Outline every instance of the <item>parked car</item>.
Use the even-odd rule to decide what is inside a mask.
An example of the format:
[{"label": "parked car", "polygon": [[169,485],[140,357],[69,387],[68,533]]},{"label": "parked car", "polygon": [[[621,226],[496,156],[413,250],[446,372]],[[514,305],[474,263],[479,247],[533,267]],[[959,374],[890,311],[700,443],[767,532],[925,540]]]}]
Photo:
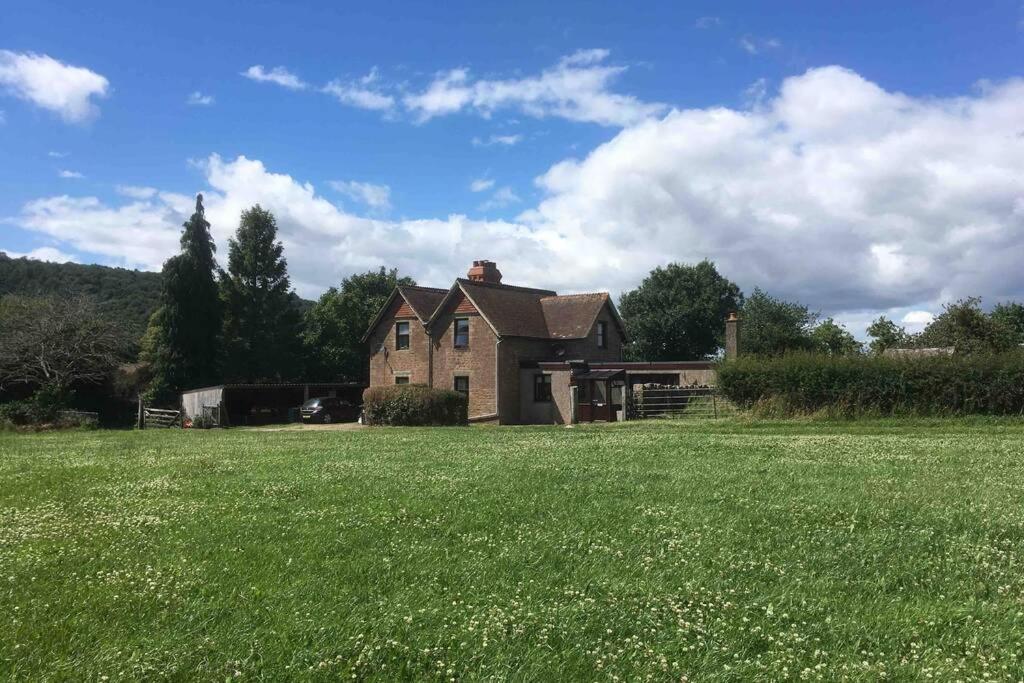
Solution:
[{"label": "parked car", "polygon": [[305,423],[320,423],[327,424],[337,422],[353,422],[359,417],[359,407],[348,401],[333,397],[319,397],[307,400],[300,409],[301,421]]}]

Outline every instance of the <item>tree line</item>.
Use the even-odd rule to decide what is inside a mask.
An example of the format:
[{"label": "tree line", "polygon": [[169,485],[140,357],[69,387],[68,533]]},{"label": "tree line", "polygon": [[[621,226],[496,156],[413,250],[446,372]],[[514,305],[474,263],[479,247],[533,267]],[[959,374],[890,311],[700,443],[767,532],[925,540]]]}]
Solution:
[{"label": "tree line", "polygon": [[957,353],[999,352],[1021,347],[1024,343],[1024,304],[1004,301],[985,313],[977,296],[944,305],[944,310],[919,333],[913,334],[884,316],[878,318],[866,329],[871,341],[865,346],[831,317],[823,318],[804,304],[774,297],[757,287],[746,297],[736,284],[720,274],[713,263],[706,260],[694,265],[673,263],[653,270],[638,288],[624,294],[620,301],[620,311],[631,339],[627,352],[632,359],[652,361],[711,358],[718,355],[724,345],[723,320],[731,310],[741,313],[741,353],[748,355],[775,356],[797,351],[834,355],[881,354],[891,348],[951,347]]},{"label": "tree line", "polygon": [[[0,411],[22,410],[50,416],[57,407],[75,404],[76,392],[90,397],[84,408],[113,396],[126,404],[140,392],[154,405],[176,405],[181,390],[230,382],[307,381],[366,381],[368,351],[360,341],[365,329],[396,285],[416,282],[384,268],[350,276],[309,305],[294,293],[274,214],[257,205],[243,211],[233,237],[228,240],[226,266],[221,268],[200,195],[194,212],[183,226],[179,250],[162,267],[154,309],[140,338],[139,327],[87,294],[34,295],[8,294],[0,296],[0,405]],[[781,300],[756,287],[747,297],[708,260],[695,264],[671,264],[653,269],[637,288],[622,294],[619,307],[630,338],[626,352],[629,359],[652,361],[715,358],[724,346],[724,319],[732,310],[742,314],[741,353],[774,356],[798,350],[833,355],[880,354],[891,348],[953,347],[957,353],[996,352],[1024,345],[1024,304],[1004,301],[986,313],[975,296],[949,305],[920,333],[915,334],[882,316],[867,329],[871,341],[865,346],[841,325],[798,302]]]}]

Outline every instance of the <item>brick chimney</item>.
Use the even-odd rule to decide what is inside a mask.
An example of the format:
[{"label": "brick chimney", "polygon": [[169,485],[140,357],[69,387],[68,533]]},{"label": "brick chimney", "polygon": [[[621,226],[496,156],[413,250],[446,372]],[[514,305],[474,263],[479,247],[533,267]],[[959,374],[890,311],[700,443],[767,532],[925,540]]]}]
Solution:
[{"label": "brick chimney", "polygon": [[474,281],[497,284],[501,283],[502,275],[494,262],[487,260],[475,260],[467,275],[469,280]]},{"label": "brick chimney", "polygon": [[725,323],[725,358],[728,360],[734,359],[740,354],[740,317],[736,311],[732,311],[728,313]]}]

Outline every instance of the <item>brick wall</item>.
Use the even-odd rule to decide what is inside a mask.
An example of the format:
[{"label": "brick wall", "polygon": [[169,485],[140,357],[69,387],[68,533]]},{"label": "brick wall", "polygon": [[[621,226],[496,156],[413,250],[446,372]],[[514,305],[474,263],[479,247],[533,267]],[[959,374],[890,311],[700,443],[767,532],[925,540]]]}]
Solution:
[{"label": "brick wall", "polygon": [[[428,384],[429,362],[429,340],[422,324],[414,317],[400,316],[400,309],[405,302],[401,297],[397,297],[368,340],[370,355],[370,386],[391,385],[395,383],[395,376],[404,374],[409,376],[410,383]],[[408,349],[396,350],[395,323],[400,320],[409,322],[410,336],[410,344]]]},{"label": "brick wall", "polygon": [[[456,315],[451,309],[437,317],[433,330],[435,337],[433,349],[433,387],[453,389],[455,375],[469,376],[469,418],[497,413],[496,368],[496,350],[497,338],[486,321],[477,313],[460,312]],[[453,322],[455,317],[464,317],[469,319],[469,347],[464,349],[454,349],[454,329]],[[457,305],[453,302],[452,309]]]}]

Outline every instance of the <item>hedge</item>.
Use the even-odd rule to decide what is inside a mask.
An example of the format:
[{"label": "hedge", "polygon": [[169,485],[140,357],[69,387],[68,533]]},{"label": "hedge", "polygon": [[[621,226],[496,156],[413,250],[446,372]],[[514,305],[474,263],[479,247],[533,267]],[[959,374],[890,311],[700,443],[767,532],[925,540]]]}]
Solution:
[{"label": "hedge", "polygon": [[415,426],[426,425],[467,425],[468,406],[465,394],[455,391],[429,388],[423,385],[394,385],[368,388],[364,391],[363,398],[364,419],[368,424],[375,425]]},{"label": "hedge", "polygon": [[904,358],[865,356],[837,357],[817,354],[793,354],[772,358],[749,356],[721,363],[718,367],[718,386],[724,395],[739,407],[767,413],[793,414],[822,412],[850,416],[867,414],[964,415],[969,414],[1024,415],[1024,351],[1014,351],[1001,354]]}]

